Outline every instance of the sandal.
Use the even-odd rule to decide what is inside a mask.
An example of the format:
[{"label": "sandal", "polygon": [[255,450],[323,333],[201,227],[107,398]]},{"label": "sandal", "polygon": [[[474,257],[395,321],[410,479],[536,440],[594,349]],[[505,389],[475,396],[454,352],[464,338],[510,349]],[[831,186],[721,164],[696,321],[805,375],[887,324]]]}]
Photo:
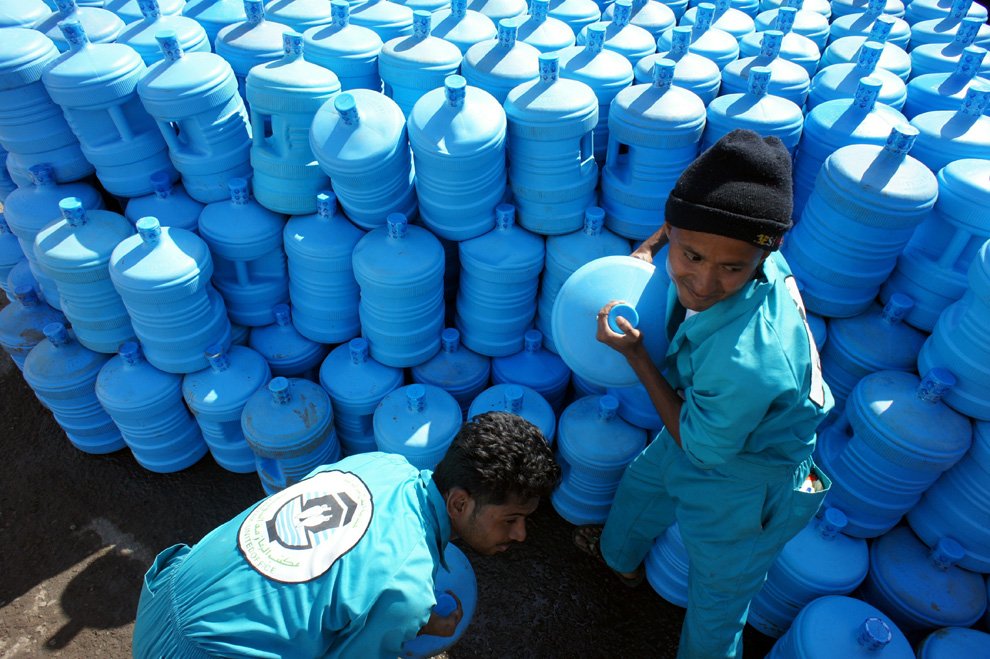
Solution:
[{"label": "sandal", "polygon": [[600,539],[603,527],[598,525],[579,526],[574,532],[573,541],[576,547],[583,553],[596,559],[611,570],[626,587],[635,588],[641,584],[645,577],[645,570],[641,564],[632,574],[621,573],[608,566],[600,548]]}]

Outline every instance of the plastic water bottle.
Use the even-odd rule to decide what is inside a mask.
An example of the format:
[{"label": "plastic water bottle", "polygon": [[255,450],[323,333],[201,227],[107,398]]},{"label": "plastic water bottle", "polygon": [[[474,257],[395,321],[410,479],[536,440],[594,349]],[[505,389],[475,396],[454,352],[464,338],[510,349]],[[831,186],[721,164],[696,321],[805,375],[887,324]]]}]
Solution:
[{"label": "plastic water bottle", "polygon": [[[830,6],[827,2],[821,3],[808,2],[806,8],[803,0],[789,0],[780,7],[761,11],[754,19],[756,31],[763,31],[772,29],[781,8],[785,6],[794,8],[798,10],[795,15],[793,31],[812,40],[821,51],[826,48],[830,34],[830,24],[828,18]],[[820,7],[824,12],[815,10]]]},{"label": "plastic water bottle", "polygon": [[608,387],[605,392],[616,398],[619,403],[618,414],[622,419],[635,426],[648,431],[651,437],[655,437],[664,427],[662,420],[646,389],[641,383],[630,387]]},{"label": "plastic water bottle", "polygon": [[[792,7],[782,7],[778,11],[776,20],[772,29],[781,31],[783,35],[779,56],[803,67],[810,77],[814,76],[817,71],[821,56],[821,51],[813,41],[806,37],[793,31],[795,17],[797,10]],[[761,52],[764,32],[753,32],[746,35],[739,41],[740,51],[740,57],[749,57],[757,55]]]},{"label": "plastic water bottle", "polygon": [[267,16],[272,20],[287,26],[291,30],[301,33],[313,28],[328,25],[331,21],[331,17],[327,11],[327,0],[289,0],[288,2],[282,1],[267,1],[266,6]]},{"label": "plastic water bottle", "polygon": [[[630,24],[644,29],[649,32],[655,41],[666,31],[674,27],[678,23],[674,11],[670,4],[659,2],[655,0],[633,0],[631,10]],[[607,5],[602,13],[602,21],[613,20],[616,7],[614,2]]]},{"label": "plastic water bottle", "polygon": [[878,68],[878,61],[884,46],[876,42],[866,41],[860,49],[856,62],[835,64],[819,71],[812,80],[807,106],[809,111],[822,102],[854,96],[856,88],[860,79],[867,76],[876,77],[883,83],[877,100],[899,110],[904,107],[907,96],[905,84],[899,76],[885,69]]},{"label": "plastic water bottle", "polygon": [[517,40],[518,29],[513,20],[503,18],[498,25],[497,39],[482,42],[472,46],[464,56],[461,68],[462,74],[470,85],[478,87],[488,92],[503,104],[509,93],[515,86],[539,79],[539,51],[530,45]]},{"label": "plastic water bottle", "polygon": [[956,161],[971,158],[978,158],[986,154],[990,148],[990,117],[984,116],[990,104],[990,80],[985,84],[970,85],[960,107],[954,110],[935,110],[916,115],[910,123],[920,131],[912,154],[934,172]]},{"label": "plastic water bottle", "polygon": [[496,38],[496,28],[494,22],[488,17],[476,11],[467,9],[467,0],[452,0],[448,9],[439,9],[434,15],[432,35],[444,39],[457,46],[462,55],[466,54],[470,47],[478,43]]},{"label": "plastic water bottle", "polygon": [[121,43],[131,46],[141,57],[148,67],[164,58],[156,37],[159,32],[169,30],[174,32],[181,48],[186,52],[211,52],[210,40],[204,28],[195,20],[180,14],[183,4],[176,0],[170,4],[171,12],[166,13],[163,0],[138,0],[137,5],[140,9],[140,14],[132,19],[117,39],[117,43]]},{"label": "plastic water bottle", "polygon": [[52,323],[67,324],[62,313],[45,304],[30,286],[18,285],[13,291],[13,298],[9,304],[0,310],[0,347],[9,354],[18,369],[23,370],[25,360],[29,353],[44,337],[43,328]]},{"label": "plastic water bottle", "polygon": [[642,84],[652,83],[655,64],[662,59],[668,59],[675,62],[673,84],[693,92],[698,95],[706,106],[718,95],[721,82],[721,73],[718,66],[713,60],[690,51],[692,28],[686,26],[674,28],[670,34],[670,49],[644,57],[637,64],[634,70],[635,82]]},{"label": "plastic water bottle", "polygon": [[31,272],[27,258],[22,258],[11,268],[4,285],[6,290],[8,291],[7,296],[8,301],[13,302],[15,298],[14,293],[17,288],[22,286],[35,292],[36,297],[40,300],[44,299],[40,287]]},{"label": "plastic water bottle", "polygon": [[304,56],[306,60],[333,71],[337,76],[343,91],[361,88],[379,91],[383,88],[378,70],[378,56],[383,44],[381,39],[373,30],[350,22],[350,5],[344,0],[332,0],[331,5],[332,21],[331,25],[309,28],[304,34]]},{"label": "plastic water bottle", "polygon": [[911,58],[904,49],[889,40],[893,19],[888,16],[881,16],[876,21],[870,33],[865,36],[850,36],[835,40],[827,47],[822,55],[819,68],[823,69],[834,64],[856,62],[863,45],[867,42],[875,42],[883,46],[877,63],[877,67],[894,73],[904,81],[908,80],[911,73]]},{"label": "plastic water bottle", "polygon": [[7,167],[8,152],[0,146],[0,201],[5,200],[7,196],[17,188],[17,186],[10,176]]},{"label": "plastic water bottle", "polygon": [[[944,18],[950,15],[953,3],[949,0],[922,0],[918,2],[906,3],[904,19],[911,24],[917,23],[924,20]],[[966,18],[974,18],[981,21],[986,21],[988,17],[988,8],[973,2],[966,13]]]},{"label": "plastic water bottle", "polygon": [[[737,39],[723,30],[712,27],[715,11],[715,5],[709,2],[703,2],[698,5],[698,10],[692,28],[689,51],[712,60],[718,67],[720,71],[730,62],[738,58],[739,54],[739,44]],[[656,44],[657,50],[661,52],[672,49],[673,30],[669,30],[661,35]]]},{"label": "plastic water bottle", "polygon": [[679,530],[679,525],[675,522],[666,529],[656,540],[644,563],[647,580],[655,592],[668,602],[682,608],[687,608],[688,600],[688,584],[689,558]]},{"label": "plastic water bottle", "polygon": [[374,31],[384,43],[401,36],[408,36],[412,34],[413,10],[401,4],[387,0],[370,0],[354,7],[354,11],[351,12],[351,23]]},{"label": "plastic water bottle", "polygon": [[918,647],[918,656],[922,659],[947,659],[960,656],[981,656],[990,653],[990,634],[973,629],[958,627],[952,627],[938,630],[928,635]]},{"label": "plastic water bottle", "polygon": [[564,399],[571,374],[570,370],[559,356],[543,349],[543,335],[539,330],[531,329],[523,333],[523,349],[510,355],[498,357],[492,361],[492,379],[494,384],[515,384],[531,388],[542,396],[557,414],[563,409]]},{"label": "plastic water bottle", "polygon": [[551,53],[575,45],[575,35],[569,26],[562,21],[548,16],[549,0],[532,0],[527,17],[517,23],[517,39],[533,46],[542,53]]},{"label": "plastic water bottle", "polygon": [[219,31],[225,27],[246,20],[246,14],[242,0],[186,0],[182,15],[195,19],[206,31],[211,44],[214,45]]},{"label": "plastic water bottle", "polygon": [[411,36],[395,38],[386,42],[379,56],[379,69],[384,85],[384,93],[398,104],[404,116],[408,118],[416,102],[426,93],[441,86],[448,76],[457,73],[462,58],[460,50],[453,44],[431,35],[431,13],[424,11],[415,11],[413,19],[413,32]]},{"label": "plastic water bottle", "polygon": [[61,52],[68,52],[71,48],[71,42],[68,36],[63,33],[60,24],[70,22],[78,22],[89,37],[90,41],[97,44],[108,44],[115,41],[125,26],[124,22],[113,13],[100,7],[88,6],[78,6],[77,0],[53,0],[55,12],[34,28],[49,37]]},{"label": "plastic water bottle", "polygon": [[149,216],[156,217],[162,226],[176,227],[194,232],[198,231],[198,219],[205,205],[189,197],[181,183],[173,183],[168,172],[156,172],[149,176],[154,193],[149,195],[128,200],[124,215],[133,224],[142,217]]},{"label": "plastic water bottle", "polygon": [[[103,8],[114,13],[127,24],[141,20],[144,14],[145,5],[149,4],[149,0],[105,0],[101,3],[97,4],[102,4]],[[175,16],[180,15],[185,4],[185,0],[151,0],[163,16]]]},{"label": "plastic water bottle", "polygon": [[457,642],[472,620],[477,605],[477,585],[474,571],[469,560],[453,543],[448,543],[444,551],[443,561],[438,568],[433,586],[437,603],[433,610],[440,616],[450,615],[457,608],[457,603],[447,591],[455,593],[460,601],[463,615],[451,636],[443,637],[426,634],[420,635],[403,643],[401,656],[416,659],[427,659],[443,653]]},{"label": "plastic water bottle", "polygon": [[23,260],[26,260],[17,238],[10,229],[3,214],[0,212],[0,288],[7,296],[8,300],[12,298],[13,290],[8,284],[9,272]]},{"label": "plastic water bottle", "polygon": [[278,304],[273,309],[274,323],[269,325],[252,329],[248,345],[263,356],[269,364],[273,375],[278,376],[303,378],[316,382],[319,368],[327,353],[326,347],[302,336],[294,327],[289,306],[285,304]]},{"label": "plastic water bottle", "polygon": [[460,344],[460,334],[455,328],[445,328],[441,334],[441,349],[435,356],[411,369],[412,380],[416,383],[433,385],[442,389],[452,395],[461,407],[462,412],[466,414],[472,401],[487,387],[491,371],[491,362],[489,358],[478,354]]},{"label": "plastic water bottle", "polygon": [[[832,18],[836,18],[858,12],[866,4],[866,0],[831,0],[831,6]],[[905,16],[905,4],[900,0],[886,0],[883,4],[883,12],[894,16],[901,17]]]},{"label": "plastic water bottle", "polygon": [[567,24],[575,35],[584,27],[600,20],[603,13],[594,0],[550,0],[548,15],[562,21]]},{"label": "plastic water bottle", "polygon": [[768,93],[790,100],[800,107],[804,105],[810,86],[810,79],[806,70],[799,65],[780,57],[780,50],[784,34],[778,30],[771,30],[762,33],[762,45],[760,54],[750,57],[744,57],[729,63],[722,71],[721,94],[742,93],[748,89],[748,79],[751,71],[756,67],[767,67],[772,72]]},{"label": "plastic water bottle", "polygon": [[[644,57],[656,52],[657,48],[656,41],[649,31],[630,23],[632,8],[631,0],[617,0],[614,4],[614,12],[610,21],[605,22],[605,33],[604,48],[616,52],[626,58],[633,67]],[[577,36],[576,45],[584,45],[587,41],[587,26]]]},{"label": "plastic water bottle", "polygon": [[527,11],[527,3],[523,0],[469,0],[468,9],[474,10],[487,16],[497,25],[504,19],[513,19],[525,15]]},{"label": "plastic water bottle", "polygon": [[869,0],[863,12],[856,12],[837,17],[831,22],[829,33],[829,43],[833,42],[841,38],[852,36],[868,36],[882,18],[890,20],[891,28],[888,41],[893,44],[907,50],[911,35],[910,25],[902,18],[884,13],[886,5],[886,0]]},{"label": "plastic water bottle", "polygon": [[15,3],[7,3],[0,10],[0,27],[12,27],[35,28],[52,15],[52,9],[42,0],[20,0]]},{"label": "plastic water bottle", "polygon": [[[731,0],[715,0],[715,13],[711,26],[729,33],[738,41],[748,34],[756,30],[753,17],[731,6]],[[685,11],[678,24],[683,25],[693,25],[699,8],[695,7]]]},{"label": "plastic water bottle", "polygon": [[432,385],[412,384],[397,389],[385,396],[374,413],[373,421],[375,438],[380,451],[401,454],[414,466],[420,469],[434,469],[443,457],[462,424],[462,411],[456,400],[446,391]]},{"label": "plastic water bottle", "polygon": [[470,406],[466,415],[469,420],[488,412],[504,412],[519,416],[533,424],[540,430],[548,444],[552,446],[555,438],[556,430],[556,416],[552,408],[545,398],[532,388],[516,384],[497,384],[479,393]]},{"label": "plastic water bottle", "polygon": [[251,129],[247,113],[237,90],[237,83],[231,66],[221,57],[210,53],[184,53],[174,33],[165,32],[156,36],[166,58],[151,67],[138,86],[141,102],[155,120],[168,145],[170,158],[182,176],[184,188],[192,198],[204,204],[227,199],[227,180],[236,177],[249,177],[252,172],[250,165]]},{"label": "plastic water bottle", "polygon": [[[955,71],[961,58],[964,54],[967,46],[973,45],[977,35],[977,31],[984,21],[974,17],[966,17],[962,22],[952,42],[935,44],[925,44],[912,49],[910,53],[912,77],[932,73],[951,73]],[[980,67],[977,75],[984,77],[990,76],[990,62],[985,58]],[[974,8],[980,6],[973,3]]]},{"label": "plastic water bottle", "polygon": [[[952,42],[967,16],[969,10],[975,3],[971,0],[954,0],[949,15],[943,18],[937,18],[917,22],[911,26],[911,47],[915,48],[927,44]],[[974,44],[984,48],[990,48],[990,26],[984,22],[978,29]]]},{"label": "plastic water bottle", "polygon": [[241,98],[246,100],[245,85],[248,73],[255,66],[277,60],[283,53],[282,34],[290,28],[278,22],[266,20],[263,0],[244,0],[245,21],[226,26],[218,32],[215,42],[215,52],[229,63],[236,77]]},{"label": "plastic water bottle", "polygon": [[987,53],[986,49],[967,46],[953,73],[945,73],[927,74],[913,78],[907,86],[907,100],[904,106],[904,113],[910,120],[922,113],[939,110],[956,110],[963,102],[970,89],[977,87],[981,88],[990,84],[989,80],[976,77]]}]

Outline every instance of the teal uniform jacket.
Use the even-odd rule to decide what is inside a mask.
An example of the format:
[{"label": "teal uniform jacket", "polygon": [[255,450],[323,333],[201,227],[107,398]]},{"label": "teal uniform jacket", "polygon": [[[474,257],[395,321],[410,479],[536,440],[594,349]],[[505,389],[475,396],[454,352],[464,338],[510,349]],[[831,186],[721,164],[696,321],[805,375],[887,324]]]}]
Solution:
[{"label": "teal uniform jacket", "polygon": [[435,602],[434,579],[452,530],[443,500],[428,470],[419,471],[398,455],[366,452],[317,469],[303,481],[269,497],[208,534],[192,548],[180,545],[162,552],[146,576],[135,627],[133,651],[136,657],[193,657],[202,656],[298,658],[323,657],[398,657],[404,641],[413,638],[428,620]]}]

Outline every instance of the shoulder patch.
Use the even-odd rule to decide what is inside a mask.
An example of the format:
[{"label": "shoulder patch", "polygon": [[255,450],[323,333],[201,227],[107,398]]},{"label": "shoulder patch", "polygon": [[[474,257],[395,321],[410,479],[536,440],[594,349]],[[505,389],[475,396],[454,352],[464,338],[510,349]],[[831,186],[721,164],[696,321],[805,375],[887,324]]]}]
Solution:
[{"label": "shoulder patch", "polygon": [[245,519],[238,532],[238,546],[248,563],[258,572],[271,579],[286,583],[301,583],[313,580],[326,573],[338,559],[355,547],[367,531],[373,516],[373,499],[365,483],[353,473],[338,471],[325,471],[317,474],[263,500]]},{"label": "shoulder patch", "polygon": [[809,345],[811,364],[811,381],[809,393],[809,399],[819,408],[823,408],[825,404],[824,384],[820,359],[814,339],[807,321],[807,313],[795,278],[791,275],[784,279],[789,293],[797,307],[805,327]]}]

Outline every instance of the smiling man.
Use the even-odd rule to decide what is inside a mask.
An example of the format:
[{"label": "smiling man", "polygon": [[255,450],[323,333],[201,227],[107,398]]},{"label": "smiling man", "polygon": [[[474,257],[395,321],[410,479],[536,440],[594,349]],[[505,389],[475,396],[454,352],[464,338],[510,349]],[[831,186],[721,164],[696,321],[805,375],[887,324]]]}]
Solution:
[{"label": "smiling man", "polygon": [[[688,607],[679,645],[679,656],[697,658],[742,656],[741,637],[749,606],[781,548],[817,511],[829,483],[811,461],[818,425],[833,403],[821,377],[818,357],[795,281],[778,249],[792,222],[791,158],[778,138],[763,138],[751,131],[735,130],[721,139],[688,167],[673,188],[665,209],[665,224],[633,254],[650,261],[663,245],[670,244],[666,266],[671,278],[666,327],[632,328],[622,317],[617,321],[622,333],[612,332],[605,317],[613,302],[599,312],[598,339],[623,354],[647,390],[666,427],[626,469],[605,527],[578,528],[574,539],[581,549],[603,559],[629,586],[642,581],[642,563],[657,536],[676,521],[690,558]],[[641,339],[649,331],[666,331],[670,345],[663,364],[653,364]]]},{"label": "smiling man", "polygon": [[404,642],[419,634],[452,636],[463,613],[460,605],[446,617],[435,613],[434,579],[448,541],[455,536],[480,554],[497,554],[526,539],[526,519],[560,479],[560,470],[540,430],[516,415],[489,412],[464,424],[434,472],[417,470],[398,454],[363,453],[317,469],[304,480],[259,502],[205,536],[196,546],[177,545],[161,553],[145,577],[133,638],[133,656],[142,658],[251,657],[293,658],[330,657],[399,657]]}]

